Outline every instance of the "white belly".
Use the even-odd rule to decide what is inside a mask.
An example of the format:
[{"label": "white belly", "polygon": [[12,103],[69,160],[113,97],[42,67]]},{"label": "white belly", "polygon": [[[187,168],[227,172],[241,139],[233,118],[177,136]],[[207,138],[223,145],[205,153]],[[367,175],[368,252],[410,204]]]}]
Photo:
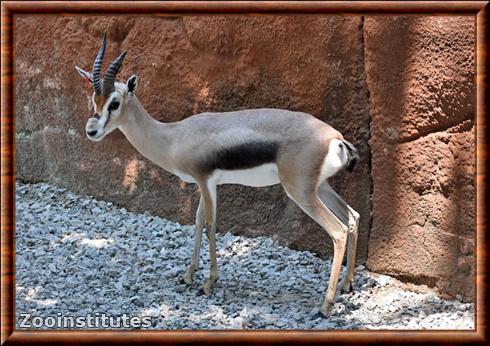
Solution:
[{"label": "white belly", "polygon": [[212,175],[216,176],[218,185],[223,184],[238,184],[248,186],[260,187],[274,185],[279,183],[278,171],[276,165],[272,163],[264,164],[250,169],[238,170],[218,170]]},{"label": "white belly", "polygon": [[[279,183],[278,170],[276,165],[272,163],[264,164],[253,168],[241,170],[216,170],[212,175],[211,179],[216,181],[216,185],[227,184],[238,184],[247,186],[260,187],[274,185]],[[191,183],[195,183],[195,180],[191,176],[177,171],[177,175],[186,182]]]}]

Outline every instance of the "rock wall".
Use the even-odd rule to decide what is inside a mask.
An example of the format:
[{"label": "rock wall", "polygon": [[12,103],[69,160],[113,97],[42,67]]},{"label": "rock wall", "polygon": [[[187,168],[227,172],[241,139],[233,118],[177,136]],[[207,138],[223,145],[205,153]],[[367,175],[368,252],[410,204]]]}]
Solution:
[{"label": "rock wall", "polygon": [[[147,211],[183,223],[192,223],[198,200],[197,188],[182,182],[141,157],[117,130],[99,143],[90,142],[84,135],[84,125],[91,112],[90,89],[85,88],[73,65],[91,69],[103,30],[108,32],[106,64],[124,49],[129,51],[119,76],[123,80],[136,73],[141,77],[137,95],[151,115],[164,122],[177,121],[195,113],[259,107],[278,107],[309,112],[335,127],[357,146],[362,158],[353,174],[342,173],[332,181],[333,186],[361,215],[358,258],[371,269],[435,287],[443,292],[471,297],[474,247],[474,50],[474,20],[470,17],[402,17],[280,16],[108,16],[31,16],[16,17],[16,130],[17,178],[27,181],[44,181],[114,202],[135,211]],[[219,189],[219,230],[252,236],[267,235],[292,248],[311,250],[323,256],[331,255],[331,242],[326,233],[286,197],[280,186],[258,189],[236,186],[224,186]]]},{"label": "rock wall", "polygon": [[368,268],[434,287],[452,295],[459,295],[468,300],[474,292],[475,189],[474,185],[475,167],[475,62],[474,58],[475,24],[472,17],[382,17],[365,19],[365,34],[366,75],[370,92],[371,140],[373,192],[373,220],[369,243]]}]

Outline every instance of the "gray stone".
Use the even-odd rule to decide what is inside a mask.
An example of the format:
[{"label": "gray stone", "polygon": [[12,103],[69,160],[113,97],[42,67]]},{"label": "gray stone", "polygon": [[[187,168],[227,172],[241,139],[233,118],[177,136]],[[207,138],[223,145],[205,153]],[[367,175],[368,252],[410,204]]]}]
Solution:
[{"label": "gray stone", "polygon": [[[331,263],[306,252],[300,252],[285,248],[268,238],[246,238],[228,233],[217,236],[219,255],[218,261],[220,277],[210,297],[198,295],[199,289],[209,274],[209,257],[207,251],[203,250],[199,269],[191,286],[181,284],[181,277],[189,262],[193,247],[193,226],[182,226],[157,217],[150,221],[146,215],[125,212],[115,207],[108,209],[108,205],[85,196],[79,196],[45,184],[17,184],[17,219],[16,302],[18,311],[35,311],[38,316],[56,315],[59,311],[78,316],[103,311],[116,316],[126,313],[151,316],[158,320],[149,329],[311,329],[405,329],[415,328],[474,329],[473,305],[442,299],[408,291],[402,284],[391,278],[382,285],[376,282],[375,275],[360,267],[354,280],[367,286],[348,294],[339,293],[329,319],[313,319],[323,299]],[[45,227],[37,222],[30,205],[37,203],[47,218],[59,217],[59,222],[50,226],[53,237],[48,241],[42,237],[48,232]],[[86,222],[87,214],[69,212],[82,205],[99,207],[106,218],[103,224]],[[111,243],[98,249],[81,242],[85,239],[113,239]],[[133,227],[145,227],[149,229],[154,226],[159,228],[159,236],[144,237]],[[74,203],[70,205],[56,202],[70,197]],[[233,255],[236,249],[240,251],[247,249],[245,254]],[[207,240],[203,238],[203,249],[207,248]],[[71,224],[69,232],[63,224]]]}]

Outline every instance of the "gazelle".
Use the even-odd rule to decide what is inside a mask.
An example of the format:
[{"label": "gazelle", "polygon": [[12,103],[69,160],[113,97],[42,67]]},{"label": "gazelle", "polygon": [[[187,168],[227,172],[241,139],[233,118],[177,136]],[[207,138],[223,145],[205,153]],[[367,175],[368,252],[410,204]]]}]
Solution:
[{"label": "gazelle", "polygon": [[123,53],[113,61],[102,80],[100,72],[106,46],[106,34],[96,57],[92,73],[76,67],[78,73],[94,87],[94,93],[92,97],[94,114],[87,122],[85,130],[88,138],[93,141],[99,141],[115,129],[119,129],[142,155],[186,182],[197,184],[201,193],[195,224],[196,228],[195,245],[191,262],[183,277],[184,283],[191,284],[198,265],[203,229],[206,228],[209,241],[210,261],[210,275],[202,287],[204,294],[209,295],[218,277],[215,234],[216,226],[217,184],[238,184],[258,187],[281,184],[289,197],[328,233],[334,244],[333,264],[325,297],[320,309],[322,315],[327,316],[334,301],[344,253],[347,245],[347,268],[342,287],[343,291],[349,291],[354,276],[359,214],[343,201],[331,187],[326,180],[345,168],[351,171],[359,158],[357,151],[338,131],[309,114],[277,109],[254,109],[220,113],[201,113],[173,123],[160,123],[147,113],[135,94],[138,84],[138,77],[133,75],[124,84],[114,81],[127,52]]}]

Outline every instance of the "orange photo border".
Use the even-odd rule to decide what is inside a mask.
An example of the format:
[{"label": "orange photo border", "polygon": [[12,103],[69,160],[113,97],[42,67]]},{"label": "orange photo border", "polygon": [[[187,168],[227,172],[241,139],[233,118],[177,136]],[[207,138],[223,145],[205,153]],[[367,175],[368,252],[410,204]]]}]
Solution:
[{"label": "orange photo border", "polygon": [[[147,1],[95,2],[84,1],[68,2],[33,2],[7,1],[1,3],[1,344],[76,344],[91,343],[108,344],[133,343],[164,344],[191,343],[289,343],[293,344],[316,343],[356,344],[363,343],[409,344],[418,343],[468,344],[488,344],[487,309],[488,280],[487,267],[488,250],[486,198],[488,189],[486,168],[488,159],[487,116],[487,103],[485,96],[488,91],[488,1],[416,1],[412,2],[380,1],[180,1],[156,2]],[[476,51],[477,112],[476,117],[476,249],[476,304],[475,308],[476,330],[472,331],[370,331],[270,330],[248,331],[225,330],[213,331],[98,330],[40,330],[15,330],[15,135],[14,54],[13,39],[16,15],[37,14],[81,15],[86,14],[181,15],[232,14],[230,13],[277,14],[325,14],[360,15],[474,15],[477,32]]]}]

